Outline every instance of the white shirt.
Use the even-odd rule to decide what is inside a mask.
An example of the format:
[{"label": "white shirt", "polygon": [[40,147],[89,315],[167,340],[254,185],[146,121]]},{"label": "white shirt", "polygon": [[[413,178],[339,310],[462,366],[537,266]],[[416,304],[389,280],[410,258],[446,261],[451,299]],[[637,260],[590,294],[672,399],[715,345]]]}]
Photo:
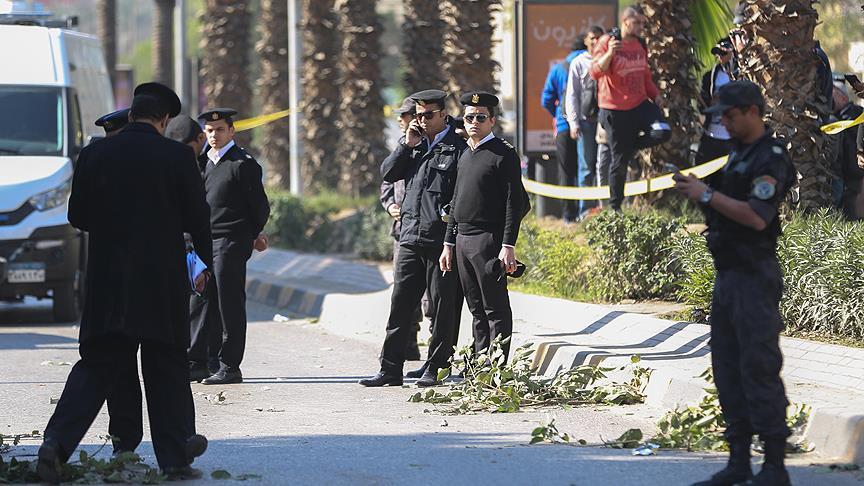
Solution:
[{"label": "white shirt", "polygon": [[490,132],[487,136],[483,138],[480,142],[475,145],[473,143],[472,139],[469,138],[467,141],[467,145],[471,148],[472,151],[477,149],[478,147],[487,142],[495,138],[494,132]]},{"label": "white shirt", "polygon": [[215,167],[221,159],[227,152],[231,148],[236,144],[232,139],[231,141],[220,149],[210,148],[207,152],[207,158],[213,163]]}]

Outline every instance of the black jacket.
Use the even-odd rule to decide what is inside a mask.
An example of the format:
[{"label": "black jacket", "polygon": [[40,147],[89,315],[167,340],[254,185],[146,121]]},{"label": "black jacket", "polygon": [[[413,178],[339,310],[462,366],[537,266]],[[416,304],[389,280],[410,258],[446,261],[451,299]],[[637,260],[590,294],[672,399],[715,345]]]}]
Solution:
[{"label": "black jacket", "polygon": [[199,158],[199,163],[204,162],[203,178],[207,201],[211,209],[211,229],[213,238],[228,237],[238,239],[255,239],[263,229],[269,217],[270,207],[262,182],[262,169],[255,159],[235,144],[223,156],[216,165],[209,161],[206,154]]},{"label": "black jacket", "polygon": [[397,147],[383,162],[381,168],[382,178],[387,182],[405,181],[405,195],[401,208],[401,228],[399,240],[401,245],[443,246],[446,224],[442,219],[445,206],[450,203],[455,185],[458,160],[467,147],[465,141],[450,127],[441,141],[427,153],[428,144],[425,140],[413,148],[401,142]]},{"label": "black jacket", "polygon": [[154,340],[185,348],[189,342],[189,284],[186,271],[184,232],[190,233],[199,256],[211,267],[212,243],[210,238],[209,209],[192,149],[186,145],[163,137],[150,124],[130,123],[122,132],[83,149],[76,163],[68,215],[73,226],[89,233],[89,255],[85,285],[86,295],[80,329],[81,342],[109,334],[121,334],[137,339]]}]

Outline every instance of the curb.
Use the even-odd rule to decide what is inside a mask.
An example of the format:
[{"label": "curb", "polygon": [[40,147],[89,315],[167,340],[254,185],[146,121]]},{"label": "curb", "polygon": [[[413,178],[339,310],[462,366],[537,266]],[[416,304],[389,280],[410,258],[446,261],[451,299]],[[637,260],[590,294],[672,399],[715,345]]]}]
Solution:
[{"label": "curb", "polygon": [[[513,346],[532,341],[537,349],[534,364],[539,373],[547,376],[583,364],[621,366],[628,364],[633,353],[642,356],[643,365],[654,369],[645,391],[647,404],[666,410],[697,403],[702,398],[704,383],[698,376],[710,365],[709,326],[664,320],[645,315],[614,311],[598,305],[534,296],[511,292],[511,302],[515,310]],[[249,271],[245,290],[249,300],[275,307],[294,317],[317,318],[327,332],[377,344],[389,309],[390,289],[356,294],[334,293],[322,289],[306,288],[299,282],[287,283],[266,273]],[[804,439],[815,444],[820,459],[864,465],[864,399],[854,378],[846,380],[846,388],[859,392],[851,394],[840,388],[831,388],[835,395],[826,395],[824,389],[812,389],[813,393],[804,397],[792,396],[790,401],[808,403],[814,409]],[[833,366],[808,359],[808,355],[827,355],[833,348],[846,349],[843,363],[854,373],[864,370],[860,365],[864,351],[783,337],[784,356],[790,350],[784,365],[784,382],[802,384],[822,382],[806,378],[803,368],[811,368],[811,372]],[[470,325],[461,325],[460,343],[470,342]],[[652,361],[660,362],[674,360],[674,366],[651,366]],[[623,336],[636,344],[613,344]],[[521,322],[524,328],[533,327],[533,334],[519,332]],[[564,338],[578,336],[580,343],[567,342]],[[471,322],[465,307],[462,322]],[[838,387],[836,380],[825,382],[832,387]],[[571,320],[579,315],[579,322],[560,322]],[[551,328],[538,323],[553,323]]]}]

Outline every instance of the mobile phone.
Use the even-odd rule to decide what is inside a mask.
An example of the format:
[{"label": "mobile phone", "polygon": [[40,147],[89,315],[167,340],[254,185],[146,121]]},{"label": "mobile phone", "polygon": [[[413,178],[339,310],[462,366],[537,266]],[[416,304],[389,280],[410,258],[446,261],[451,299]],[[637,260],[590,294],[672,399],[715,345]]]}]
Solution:
[{"label": "mobile phone", "polygon": [[857,89],[857,88],[861,86],[862,83],[860,79],[854,74],[845,74],[844,77],[847,82],[853,87]]},{"label": "mobile phone", "polygon": [[614,27],[609,30],[608,34],[613,38],[619,41],[623,40],[622,39],[622,34],[620,28],[616,27]]}]

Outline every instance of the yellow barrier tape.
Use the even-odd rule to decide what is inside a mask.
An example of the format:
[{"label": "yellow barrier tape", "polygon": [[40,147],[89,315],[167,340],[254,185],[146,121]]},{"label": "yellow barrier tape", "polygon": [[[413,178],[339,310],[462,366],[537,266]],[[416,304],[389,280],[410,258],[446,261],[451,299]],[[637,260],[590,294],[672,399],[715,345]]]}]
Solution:
[{"label": "yellow barrier tape", "polygon": [[863,113],[853,120],[843,120],[827,124],[820,127],[820,130],[823,132],[831,135],[839,133],[847,129],[860,124],[864,123],[864,113]]},{"label": "yellow barrier tape", "polygon": [[234,122],[235,131],[238,132],[252,129],[285,117],[290,114],[290,109],[286,109],[278,112],[262,115],[256,117],[239,120]]},{"label": "yellow barrier tape", "polygon": [[[570,200],[593,200],[608,199],[610,195],[609,186],[585,187],[572,187],[552,185],[535,181],[527,178],[522,178],[523,184],[527,192],[550,198]],[[673,173],[669,173],[651,179],[635,181],[626,183],[624,192],[625,196],[632,196],[672,188],[675,184],[672,178]],[[680,170],[684,174],[692,174],[699,178],[703,178],[720,170],[726,163],[728,156],[724,156],[698,166]]]}]

